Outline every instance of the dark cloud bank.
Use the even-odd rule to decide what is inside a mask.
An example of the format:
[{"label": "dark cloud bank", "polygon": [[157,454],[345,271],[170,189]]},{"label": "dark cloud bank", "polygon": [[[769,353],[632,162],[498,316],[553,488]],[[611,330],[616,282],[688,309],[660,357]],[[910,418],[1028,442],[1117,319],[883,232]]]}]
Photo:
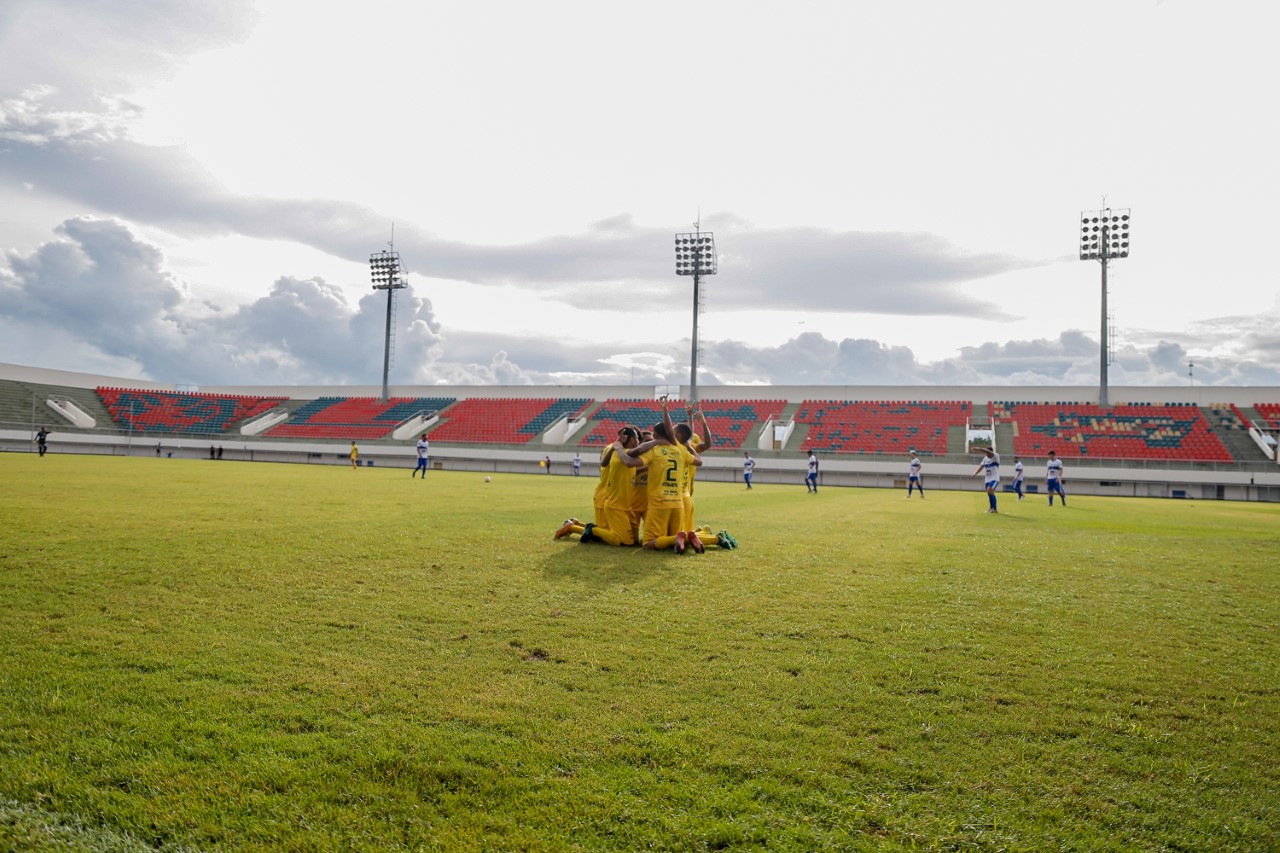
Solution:
[{"label": "dark cloud bank", "polygon": [[[0,271],[0,361],[193,384],[377,384],[381,377],[385,300],[373,292],[351,305],[339,288],[318,278],[279,277],[260,299],[238,306],[217,306],[195,299],[165,267],[163,255],[118,220],[80,217],[62,223],[55,239],[26,256],[11,251]],[[807,332],[777,347],[760,347],[733,340],[703,342],[704,384],[1090,385],[1097,380],[1097,342],[1082,333],[1067,330],[1056,338],[963,348],[955,358],[921,363],[909,348],[863,339],[833,340]],[[434,315],[430,302],[409,289],[401,293],[397,315],[396,384],[626,384],[677,383],[687,380],[688,341],[656,341],[619,352],[617,347],[577,344],[550,337],[520,338],[480,333],[447,333]],[[1196,359],[1198,383],[1231,385],[1280,384],[1274,317],[1233,318],[1232,330],[1242,329],[1248,355],[1235,359]],[[1187,349],[1175,340],[1156,339],[1148,345],[1122,347],[1110,376],[1115,385],[1170,385],[1186,381]],[[1207,321],[1204,336],[1224,332]]]}]

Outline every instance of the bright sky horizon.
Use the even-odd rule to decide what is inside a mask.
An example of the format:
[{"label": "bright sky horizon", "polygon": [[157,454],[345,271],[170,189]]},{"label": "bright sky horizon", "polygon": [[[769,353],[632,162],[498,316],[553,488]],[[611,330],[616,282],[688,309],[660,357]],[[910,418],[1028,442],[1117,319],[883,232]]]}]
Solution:
[{"label": "bright sky horizon", "polygon": [[700,384],[1094,384],[1099,374],[1100,268],[1076,258],[1079,212],[1107,206],[1132,210],[1132,255],[1109,265],[1114,385],[1184,385],[1193,359],[1196,384],[1280,385],[1280,288],[1268,250],[1280,185],[1280,121],[1270,103],[1280,64],[1268,40],[1278,14],[1262,4],[1162,2],[919,4],[659,2],[635,8],[585,2],[444,4],[373,0],[354,11],[295,0],[85,4],[64,0],[10,0],[0,21],[0,361],[194,384],[376,384],[381,375],[385,302],[370,289],[367,259],[394,235],[411,283],[398,302],[394,383],[544,383],[687,382],[691,325],[691,282],[674,274],[673,234],[700,225],[716,235],[720,273],[705,280]]}]

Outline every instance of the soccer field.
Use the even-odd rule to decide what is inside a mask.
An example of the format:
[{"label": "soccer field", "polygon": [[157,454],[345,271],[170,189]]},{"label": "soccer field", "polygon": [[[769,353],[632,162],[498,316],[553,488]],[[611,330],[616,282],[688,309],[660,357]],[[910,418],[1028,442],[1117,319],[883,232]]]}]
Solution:
[{"label": "soccer field", "polygon": [[858,850],[865,849],[1265,850],[1280,847],[1280,516],[1277,504],[1070,497],[1066,508],[1000,495],[1000,515],[988,515],[981,488],[906,501],[904,491],[790,487],[699,483],[698,520],[733,533],[740,549],[682,556],[551,539],[564,517],[590,518],[594,478],[431,472],[425,482],[400,469],[0,453],[0,849]]}]

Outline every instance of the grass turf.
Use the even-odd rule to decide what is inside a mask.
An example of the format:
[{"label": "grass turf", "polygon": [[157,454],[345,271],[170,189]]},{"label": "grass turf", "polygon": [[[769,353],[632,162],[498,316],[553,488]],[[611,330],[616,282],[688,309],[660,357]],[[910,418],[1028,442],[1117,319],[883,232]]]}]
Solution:
[{"label": "grass turf", "polygon": [[753,849],[1256,850],[1280,846],[1280,580],[1280,506],[1074,497],[1066,509],[1001,496],[1001,515],[988,516],[980,489],[905,501],[903,492],[792,487],[698,484],[699,519],[736,535],[740,549],[685,557],[551,539],[564,516],[589,517],[594,479],[434,472],[423,483],[402,470],[193,461],[0,454],[0,849],[194,849],[685,850]]}]

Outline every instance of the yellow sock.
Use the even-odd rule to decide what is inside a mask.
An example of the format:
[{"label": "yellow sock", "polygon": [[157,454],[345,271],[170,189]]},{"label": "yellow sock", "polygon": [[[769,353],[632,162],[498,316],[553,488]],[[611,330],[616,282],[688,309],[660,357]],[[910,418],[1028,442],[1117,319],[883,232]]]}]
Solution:
[{"label": "yellow sock", "polygon": [[618,533],[606,528],[593,527],[592,531],[592,535],[596,538],[612,546],[619,546],[623,545],[622,539]]},{"label": "yellow sock", "polygon": [[662,536],[654,540],[654,549],[663,550],[673,548],[676,542],[677,538],[674,534],[669,536]]}]

